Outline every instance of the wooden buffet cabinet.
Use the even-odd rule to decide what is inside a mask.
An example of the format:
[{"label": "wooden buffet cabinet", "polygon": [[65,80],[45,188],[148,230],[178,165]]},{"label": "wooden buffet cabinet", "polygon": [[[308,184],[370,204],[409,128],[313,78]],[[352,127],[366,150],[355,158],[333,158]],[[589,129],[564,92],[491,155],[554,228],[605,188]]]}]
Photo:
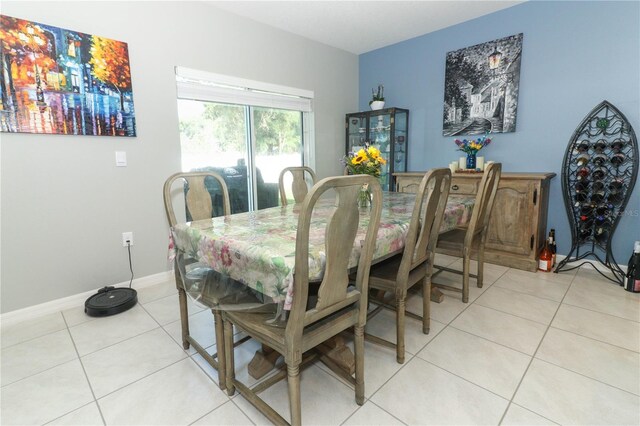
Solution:
[{"label": "wooden buffet cabinet", "polygon": [[[544,244],[546,233],[550,180],[557,175],[553,173],[502,173],[494,206],[492,211],[486,245],[485,258],[487,262],[530,271],[536,271],[538,254]],[[482,174],[453,173],[450,194],[459,194],[476,195]],[[394,173],[396,180],[396,190],[402,192],[415,192],[425,172]]]}]

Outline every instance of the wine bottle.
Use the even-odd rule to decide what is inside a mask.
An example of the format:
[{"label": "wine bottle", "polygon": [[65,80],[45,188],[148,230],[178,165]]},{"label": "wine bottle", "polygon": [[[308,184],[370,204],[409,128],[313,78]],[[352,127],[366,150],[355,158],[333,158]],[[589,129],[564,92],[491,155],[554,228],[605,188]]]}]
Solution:
[{"label": "wine bottle", "polygon": [[540,253],[539,258],[538,269],[543,272],[550,272],[552,267],[552,255],[551,251],[549,247],[549,240],[545,240],[545,244],[543,248]]},{"label": "wine bottle", "polygon": [[613,179],[609,184],[609,189],[613,192],[617,192],[621,190],[623,188],[624,184],[622,180],[620,179]]},{"label": "wine bottle", "polygon": [[597,166],[604,166],[606,163],[608,159],[607,156],[601,153],[597,154],[593,157],[593,163]]},{"label": "wine bottle", "polygon": [[604,152],[604,151],[606,147],[606,143],[604,139],[600,139],[594,144],[594,148],[595,152],[600,153]]},{"label": "wine bottle", "polygon": [[591,196],[591,201],[595,203],[599,203],[604,200],[605,196],[604,192],[602,191],[598,191],[600,192],[594,192]]},{"label": "wine bottle", "polygon": [[625,283],[624,289],[631,292],[640,292],[640,241],[636,241],[634,245],[634,251],[629,261],[627,272],[627,279]]},{"label": "wine bottle", "polygon": [[590,158],[588,154],[584,153],[576,157],[576,160],[575,160],[578,165],[579,166],[583,166],[587,164],[589,162]]},{"label": "wine bottle", "polygon": [[587,140],[583,140],[578,144],[576,148],[578,152],[587,152],[589,148],[589,141]]},{"label": "wine bottle", "polygon": [[618,138],[612,142],[611,146],[614,151],[618,152],[624,147],[625,141],[622,139]]},{"label": "wine bottle", "polygon": [[555,235],[555,229],[552,228],[549,234],[549,238],[551,242],[550,248],[552,255],[552,267],[555,267],[556,263],[556,259],[557,247]]},{"label": "wine bottle", "polygon": [[580,167],[582,168],[578,169],[577,174],[579,177],[585,178],[590,175],[590,171],[588,167]]},{"label": "wine bottle", "polygon": [[606,175],[606,169],[602,167],[597,167],[593,172],[593,178],[596,180],[602,180]]},{"label": "wine bottle", "polygon": [[618,167],[623,164],[626,158],[626,156],[622,153],[617,153],[613,155],[610,160],[612,164],[616,167]]},{"label": "wine bottle", "polygon": [[592,188],[594,192],[604,191],[605,185],[602,181],[596,181],[595,183],[594,181]]}]

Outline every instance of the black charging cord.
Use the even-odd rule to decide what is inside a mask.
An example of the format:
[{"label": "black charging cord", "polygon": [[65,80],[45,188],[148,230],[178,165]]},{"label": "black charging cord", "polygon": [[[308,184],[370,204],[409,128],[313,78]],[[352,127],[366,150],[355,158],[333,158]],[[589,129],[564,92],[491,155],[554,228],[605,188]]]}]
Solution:
[{"label": "black charging cord", "polygon": [[132,281],[134,277],[134,275],[132,267],[131,248],[131,245],[129,241],[127,241],[128,256],[131,274],[131,275],[129,287],[130,289],[132,285]]}]

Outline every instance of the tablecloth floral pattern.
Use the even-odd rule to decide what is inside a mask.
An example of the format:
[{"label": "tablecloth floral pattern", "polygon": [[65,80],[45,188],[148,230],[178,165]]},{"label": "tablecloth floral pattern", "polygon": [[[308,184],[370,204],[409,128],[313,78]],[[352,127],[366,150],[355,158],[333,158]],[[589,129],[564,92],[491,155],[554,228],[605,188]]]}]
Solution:
[{"label": "tablecloth floral pattern", "polygon": [[[172,230],[175,249],[219,272],[245,284],[256,291],[278,302],[284,301],[284,309],[291,309],[296,236],[299,206],[289,205],[176,225]],[[385,192],[383,196],[383,209],[374,258],[382,258],[403,248],[415,200],[414,194]],[[323,200],[316,206],[310,229],[309,268],[310,280],[318,280],[322,278],[325,259],[324,250],[324,233],[327,220],[333,209],[333,200]],[[450,195],[442,224],[441,232],[453,229],[457,225],[468,222],[475,202],[474,197]],[[362,210],[360,216],[362,231],[358,234],[350,260],[350,266],[356,266],[360,253],[360,242],[364,237],[364,228],[368,221],[368,210]]]}]

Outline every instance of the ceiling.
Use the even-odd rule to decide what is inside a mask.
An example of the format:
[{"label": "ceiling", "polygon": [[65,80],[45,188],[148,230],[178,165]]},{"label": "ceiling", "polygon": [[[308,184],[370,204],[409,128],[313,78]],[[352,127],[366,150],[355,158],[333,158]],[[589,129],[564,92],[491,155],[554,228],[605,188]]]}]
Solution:
[{"label": "ceiling", "polygon": [[356,54],[360,54],[479,17],[523,2],[521,1],[486,1],[482,0],[450,1],[294,1],[223,1],[209,0],[209,4],[241,16]]}]

